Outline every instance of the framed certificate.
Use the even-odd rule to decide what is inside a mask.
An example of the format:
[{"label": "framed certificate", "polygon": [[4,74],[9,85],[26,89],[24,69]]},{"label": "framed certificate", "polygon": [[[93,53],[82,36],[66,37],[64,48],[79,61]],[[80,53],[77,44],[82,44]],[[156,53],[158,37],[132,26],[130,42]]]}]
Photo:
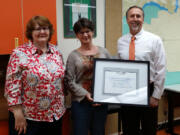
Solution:
[{"label": "framed certificate", "polygon": [[150,71],[149,62],[147,61],[135,61],[127,60],[111,59],[95,58],[94,60],[94,64],[93,85],[93,98],[94,102],[101,103],[121,104],[128,105],[133,105],[148,106],[149,104],[149,93]]}]

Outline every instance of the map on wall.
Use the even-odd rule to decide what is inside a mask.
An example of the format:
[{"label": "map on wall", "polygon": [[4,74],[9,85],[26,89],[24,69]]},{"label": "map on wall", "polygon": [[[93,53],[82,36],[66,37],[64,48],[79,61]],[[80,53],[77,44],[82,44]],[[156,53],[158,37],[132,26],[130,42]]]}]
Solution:
[{"label": "map on wall", "polygon": [[167,85],[176,84],[180,84],[180,25],[180,5],[179,0],[123,0],[122,3],[123,6],[122,11],[122,26],[123,30],[122,31],[123,35],[129,32],[129,29],[126,21],[126,17],[125,14],[127,10],[130,6],[137,5],[143,8],[145,15],[143,29],[159,35],[163,41],[166,53],[167,61],[167,67],[166,80],[165,84]]}]

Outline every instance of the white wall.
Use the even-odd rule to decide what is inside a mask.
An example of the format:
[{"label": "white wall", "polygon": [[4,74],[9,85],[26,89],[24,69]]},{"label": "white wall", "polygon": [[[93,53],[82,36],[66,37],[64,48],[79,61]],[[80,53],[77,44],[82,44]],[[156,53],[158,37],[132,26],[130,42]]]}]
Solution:
[{"label": "white wall", "polygon": [[[63,54],[64,62],[66,62],[68,56],[71,51],[79,47],[80,46],[80,42],[77,39],[73,38],[66,38],[65,40],[64,36],[63,19],[63,0],[56,0],[57,16],[57,34],[58,46]],[[105,0],[96,0],[96,16],[97,36],[93,39],[93,43],[96,45],[100,46],[105,47]]]}]

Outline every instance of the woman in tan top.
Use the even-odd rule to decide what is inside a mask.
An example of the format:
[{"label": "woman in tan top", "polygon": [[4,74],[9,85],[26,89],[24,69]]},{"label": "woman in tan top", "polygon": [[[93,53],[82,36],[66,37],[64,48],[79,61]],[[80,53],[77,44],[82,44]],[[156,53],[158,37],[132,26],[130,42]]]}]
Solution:
[{"label": "woman in tan top", "polygon": [[94,45],[92,41],[94,33],[94,27],[93,23],[89,20],[85,18],[80,18],[74,25],[73,29],[76,35],[76,37],[80,40],[81,44],[81,46],[77,49],[71,52],[69,56],[68,57],[66,68],[65,79],[65,83],[66,89],[67,89],[71,92],[72,98],[72,109],[73,131],[74,135],[88,135],[88,131],[90,131],[91,135],[104,135],[106,117],[107,113],[107,105],[92,104],[93,99],[92,98],[92,86],[93,64],[93,58],[109,58],[111,57],[107,50],[105,48],[99,47]]}]

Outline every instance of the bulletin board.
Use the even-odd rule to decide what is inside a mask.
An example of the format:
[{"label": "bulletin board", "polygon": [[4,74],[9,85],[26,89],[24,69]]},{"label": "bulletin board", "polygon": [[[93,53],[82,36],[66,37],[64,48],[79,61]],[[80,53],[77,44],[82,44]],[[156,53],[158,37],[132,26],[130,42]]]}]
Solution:
[{"label": "bulletin board", "polygon": [[[95,26],[95,31],[96,29],[96,0],[64,0],[63,3],[64,22],[64,37],[67,38],[75,38],[75,35],[73,31],[73,26],[76,21],[81,18],[87,18],[93,22]],[[96,36],[96,30],[94,35]]]}]

